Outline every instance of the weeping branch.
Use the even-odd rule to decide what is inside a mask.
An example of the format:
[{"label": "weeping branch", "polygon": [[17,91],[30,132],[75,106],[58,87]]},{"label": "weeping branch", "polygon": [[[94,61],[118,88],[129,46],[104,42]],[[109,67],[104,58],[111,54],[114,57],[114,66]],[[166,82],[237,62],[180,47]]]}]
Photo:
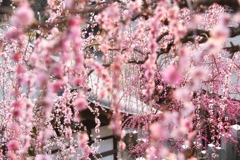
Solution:
[{"label": "weeping branch", "polygon": [[232,46],[228,47],[224,47],[223,49],[227,51],[229,51],[230,55],[230,57],[228,58],[232,59],[233,58],[235,53],[239,51],[240,51],[240,46],[238,45],[234,45],[231,41],[230,44]]},{"label": "weeping branch", "polygon": [[[215,3],[220,5],[223,6],[227,6],[231,8],[232,10],[233,8],[233,12],[237,12],[240,8],[238,1],[239,0],[191,0],[192,8],[194,10],[200,10],[198,9],[202,10],[202,11]],[[182,8],[189,8],[187,1],[188,0],[180,0],[178,3],[179,7]]]},{"label": "weeping branch", "polygon": [[156,40],[157,43],[165,36],[169,34],[168,30],[167,32],[165,32],[160,35],[159,34],[159,38],[158,36]]}]

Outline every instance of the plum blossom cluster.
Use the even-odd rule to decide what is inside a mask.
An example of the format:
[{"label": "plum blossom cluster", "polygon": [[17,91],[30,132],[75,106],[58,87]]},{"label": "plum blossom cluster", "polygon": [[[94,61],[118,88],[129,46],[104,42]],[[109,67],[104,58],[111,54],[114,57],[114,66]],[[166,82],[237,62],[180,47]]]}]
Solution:
[{"label": "plum blossom cluster", "polygon": [[[162,159],[196,159],[200,156],[198,150],[207,150],[208,144],[212,144],[217,147],[221,147],[222,137],[226,137],[228,141],[236,143],[236,139],[231,135],[231,126],[238,123],[240,116],[240,87],[239,56],[240,46],[234,42],[234,38],[240,34],[238,27],[239,20],[238,13],[231,4],[208,3],[199,5],[197,1],[174,1],[152,0],[118,1],[48,0],[41,12],[47,17],[37,17],[31,4],[27,0],[19,1],[14,0],[12,6],[12,12],[5,12],[10,15],[9,27],[0,33],[0,158],[13,160],[24,159],[50,160],[55,159],[68,159],[75,158],[81,160],[96,159],[100,157],[98,152],[102,125],[106,124],[113,133],[118,145],[118,159],[143,157],[149,160]],[[92,118],[91,123],[86,123],[86,118]],[[233,13],[229,14],[228,4]],[[35,38],[30,38],[29,34],[33,34]],[[97,136],[93,137],[93,129]],[[101,122],[103,118],[108,122]]]}]

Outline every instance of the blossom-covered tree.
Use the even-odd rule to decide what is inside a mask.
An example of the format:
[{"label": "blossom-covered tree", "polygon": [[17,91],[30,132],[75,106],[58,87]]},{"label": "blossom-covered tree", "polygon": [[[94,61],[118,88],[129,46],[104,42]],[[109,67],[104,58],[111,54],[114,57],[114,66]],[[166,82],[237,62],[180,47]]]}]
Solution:
[{"label": "blossom-covered tree", "polygon": [[[10,6],[1,6],[2,24],[10,24],[2,30],[0,37],[0,87],[1,144],[0,155],[1,159],[7,158],[12,160],[32,158],[39,160],[53,159],[52,154],[55,147],[58,153],[56,159],[70,159],[79,152],[77,159],[88,159],[98,153],[97,148],[88,141],[91,136],[86,133],[86,124],[82,123],[83,110],[89,110],[95,117],[95,131],[98,135],[101,122],[99,118],[100,111],[96,106],[100,106],[101,110],[105,110],[101,105],[102,100],[107,102],[111,111],[108,115],[110,128],[119,140],[119,152],[129,150],[130,156],[143,157],[150,160],[163,158],[170,159],[194,159],[199,157],[197,150],[206,149],[207,144],[211,143],[218,147],[221,143],[221,137],[225,137],[229,141],[237,143],[230,133],[230,126],[237,123],[240,115],[240,82],[240,61],[238,53],[240,46],[235,41],[240,32],[239,26],[240,20],[240,2],[236,0],[111,0],[48,0],[45,5],[43,0],[38,6],[33,0],[12,0]],[[132,144],[125,138],[127,130],[131,132],[138,130],[138,136],[145,139]],[[181,147],[185,145],[190,149],[189,153]],[[214,152],[211,156],[217,156]]]}]

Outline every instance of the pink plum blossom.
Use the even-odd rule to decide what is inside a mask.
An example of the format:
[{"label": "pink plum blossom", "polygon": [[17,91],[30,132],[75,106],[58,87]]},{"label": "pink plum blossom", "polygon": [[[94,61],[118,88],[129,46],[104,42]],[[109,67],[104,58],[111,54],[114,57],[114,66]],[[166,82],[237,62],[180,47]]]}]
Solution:
[{"label": "pink plum blossom", "polygon": [[51,89],[52,91],[57,93],[58,92],[64,88],[64,86],[65,82],[62,80],[61,80],[51,83],[49,87],[50,87],[50,91]]},{"label": "pink plum blossom", "polygon": [[20,145],[18,141],[16,140],[12,140],[8,142],[7,146],[9,150],[15,151],[19,149]]},{"label": "pink plum blossom", "polygon": [[66,127],[65,133],[66,131],[65,135],[67,138],[71,138],[72,136],[72,131],[70,127],[68,127],[67,129]]},{"label": "pink plum blossom", "polygon": [[106,53],[108,51],[109,47],[109,46],[105,44],[101,44],[100,47],[99,47],[102,52]]},{"label": "pink plum blossom", "polygon": [[123,150],[126,148],[126,144],[122,141],[120,141],[119,143],[119,147],[122,151]]},{"label": "pink plum blossom", "polygon": [[34,13],[27,3],[23,3],[25,4],[21,4],[20,7],[17,8],[15,12],[13,17],[10,20],[13,26],[18,27],[25,27],[33,23],[34,19]]},{"label": "pink plum blossom", "polygon": [[151,133],[151,137],[152,137],[154,141],[157,141],[161,139],[162,140],[166,139],[168,136],[166,129],[163,128],[160,123],[153,123],[152,125],[151,123],[150,129]]},{"label": "pink plum blossom", "polygon": [[36,160],[52,160],[52,157],[50,155],[46,155],[42,154],[43,155],[38,155],[36,156]]},{"label": "pink plum blossom", "polygon": [[86,109],[88,104],[87,100],[85,98],[81,97],[77,98],[73,103],[73,104],[78,111],[81,111]]},{"label": "pink plum blossom", "polygon": [[14,28],[10,28],[7,32],[6,34],[6,38],[12,39],[16,39],[20,38],[23,33],[21,31]]},{"label": "pink plum blossom", "polygon": [[215,27],[211,32],[212,37],[215,38],[215,39],[220,41],[225,40],[229,37],[229,31],[226,27],[222,25],[219,25]]},{"label": "pink plum blossom", "polygon": [[224,3],[203,1],[192,1],[188,4],[183,1],[157,1],[145,0],[123,1],[113,1],[91,0],[87,2],[83,0],[49,0],[40,4],[44,6],[39,12],[36,1],[29,4],[27,0],[14,0],[7,10],[1,7],[0,42],[0,133],[0,142],[2,146],[0,152],[0,159],[33,159],[42,160],[75,158],[80,160],[86,160],[97,157],[103,147],[101,141],[106,126],[108,134],[118,141],[118,148],[120,152],[126,149],[130,152],[120,153],[122,159],[141,157],[151,160],[162,159],[195,159],[184,152],[181,145],[187,145],[189,150],[193,151],[195,146],[199,150],[204,149],[210,143],[220,147],[221,135],[227,137],[226,143],[237,143],[237,139],[231,133],[232,125],[237,125],[237,120],[240,116],[239,87],[240,76],[239,72],[240,60],[239,55],[240,47],[235,38],[240,35],[238,6],[228,0]]},{"label": "pink plum blossom", "polygon": [[17,155],[16,154],[12,152],[8,152],[8,154],[7,155],[10,160],[18,160]]},{"label": "pink plum blossom", "polygon": [[169,66],[162,71],[162,75],[164,80],[168,83],[173,84],[179,84],[182,80],[182,76],[177,69],[175,65],[171,65]]},{"label": "pink plum blossom", "polygon": [[51,71],[52,75],[56,76],[57,78],[61,78],[64,74],[63,68],[64,69],[62,65],[59,63],[54,63],[51,67]]}]

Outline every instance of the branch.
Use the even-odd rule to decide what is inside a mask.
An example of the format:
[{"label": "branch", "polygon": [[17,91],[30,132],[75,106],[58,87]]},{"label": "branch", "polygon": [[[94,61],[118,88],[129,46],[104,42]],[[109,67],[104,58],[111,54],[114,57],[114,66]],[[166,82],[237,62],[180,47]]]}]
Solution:
[{"label": "branch", "polygon": [[240,28],[238,27],[229,27],[230,31],[230,37],[234,37],[240,35]]},{"label": "branch", "polygon": [[195,35],[196,36],[200,36],[204,38],[204,41],[202,38],[201,43],[203,43],[207,41],[207,38],[205,38],[210,36],[210,35],[209,31],[204,30],[200,29],[195,29],[193,30],[189,30],[185,36],[185,37],[181,39],[182,44],[183,43],[185,43],[189,42],[189,41],[194,43],[195,40],[193,36]]},{"label": "branch", "polygon": [[137,60],[130,60],[126,63],[133,64],[143,64],[147,61],[148,57],[148,53],[144,60],[139,60],[141,61]]},{"label": "branch", "polygon": [[158,36],[156,40],[157,43],[165,36],[169,34],[169,32],[167,31],[165,32],[160,35],[159,34],[159,38]]},{"label": "branch", "polygon": [[107,5],[105,5],[105,6],[97,8],[96,7],[92,7],[86,8],[83,10],[78,11],[76,10],[69,13],[78,14],[84,14],[92,12],[97,13],[101,12],[102,11],[107,8]]},{"label": "branch", "polygon": [[[199,41],[199,43],[203,43],[207,41],[210,36],[210,31],[199,29],[195,29],[193,30],[189,30],[185,36],[185,37],[181,39],[182,44],[183,43],[192,42],[194,43],[194,37],[192,36],[196,35],[194,36],[199,36],[203,38]],[[240,35],[240,28],[238,27],[229,27],[230,32],[230,36],[228,37],[235,37],[239,35]]]},{"label": "branch", "polygon": [[[215,3],[216,3],[222,6],[227,6],[233,9],[234,11],[235,12],[239,10],[239,5],[238,0],[201,0],[195,1],[197,0],[191,0],[191,3],[193,7],[193,10],[202,9],[206,8],[214,4]],[[189,8],[187,1],[188,0],[182,0],[178,2],[178,4],[180,8]]]},{"label": "branch", "polygon": [[112,63],[111,61],[110,63],[107,63],[101,65],[104,67],[110,67]]},{"label": "branch", "polygon": [[[126,62],[126,63],[131,64],[144,64],[148,58],[148,54],[150,53],[147,53],[147,56],[143,59],[145,60],[137,60],[133,59]],[[106,67],[110,67],[112,63],[111,61],[110,63],[102,64],[102,66]],[[138,52],[143,55],[144,53],[141,51],[137,49],[134,49],[134,51]]]},{"label": "branch", "polygon": [[149,3],[145,0],[143,0],[143,3],[141,12],[136,14],[132,16],[131,20],[134,21],[140,17],[142,17],[142,16],[146,19],[147,19],[149,15],[154,15],[150,12],[149,12],[148,8],[155,3],[159,1],[160,0],[153,0]]},{"label": "branch", "polygon": [[92,68],[88,73],[87,75],[90,76],[94,71]]},{"label": "branch", "polygon": [[[169,43],[166,49],[161,48],[160,51],[157,51],[157,60],[159,56],[163,54],[169,53],[169,52],[174,44],[174,41],[170,42],[172,43]],[[149,52],[148,51],[146,58],[145,56],[144,60],[137,60],[133,59],[126,62],[126,63],[131,64],[144,64],[148,59]],[[104,67],[108,67],[111,66],[112,62],[105,64],[103,64]],[[138,52],[143,55],[144,53],[141,51],[137,49],[134,49],[134,51]]]},{"label": "branch", "polygon": [[145,54],[140,50],[135,48],[133,50],[136,52],[140,53],[141,55]]},{"label": "branch", "polygon": [[169,43],[166,49],[161,48],[159,52],[158,50],[157,52],[158,57],[161,55],[169,52],[174,44],[174,41],[170,42],[172,43]]},{"label": "branch", "polygon": [[240,50],[240,46],[239,45],[235,45],[231,42],[230,41],[231,46],[230,47],[226,47],[222,48],[230,52],[236,52]]},{"label": "branch", "polygon": [[205,34],[209,37],[210,36],[209,31],[204,30],[200,29],[196,29],[194,30],[189,30],[186,35],[187,36],[193,36],[194,34],[199,35]]},{"label": "branch", "polygon": [[222,6],[228,6],[235,10],[239,10],[239,5],[238,0],[200,0],[194,3],[193,1],[193,8],[196,9],[202,5],[203,6],[209,7],[210,6],[214,4],[215,3],[216,3]]},{"label": "branch", "polygon": [[240,46],[239,45],[235,45],[231,42],[230,41],[231,46],[230,47],[226,47],[222,48],[230,52],[230,57],[228,58],[232,59],[234,55],[234,53],[240,51]]},{"label": "branch", "polygon": [[141,17],[142,13],[143,12],[139,13],[134,15],[133,16],[131,19],[131,21],[135,21],[137,18]]}]

